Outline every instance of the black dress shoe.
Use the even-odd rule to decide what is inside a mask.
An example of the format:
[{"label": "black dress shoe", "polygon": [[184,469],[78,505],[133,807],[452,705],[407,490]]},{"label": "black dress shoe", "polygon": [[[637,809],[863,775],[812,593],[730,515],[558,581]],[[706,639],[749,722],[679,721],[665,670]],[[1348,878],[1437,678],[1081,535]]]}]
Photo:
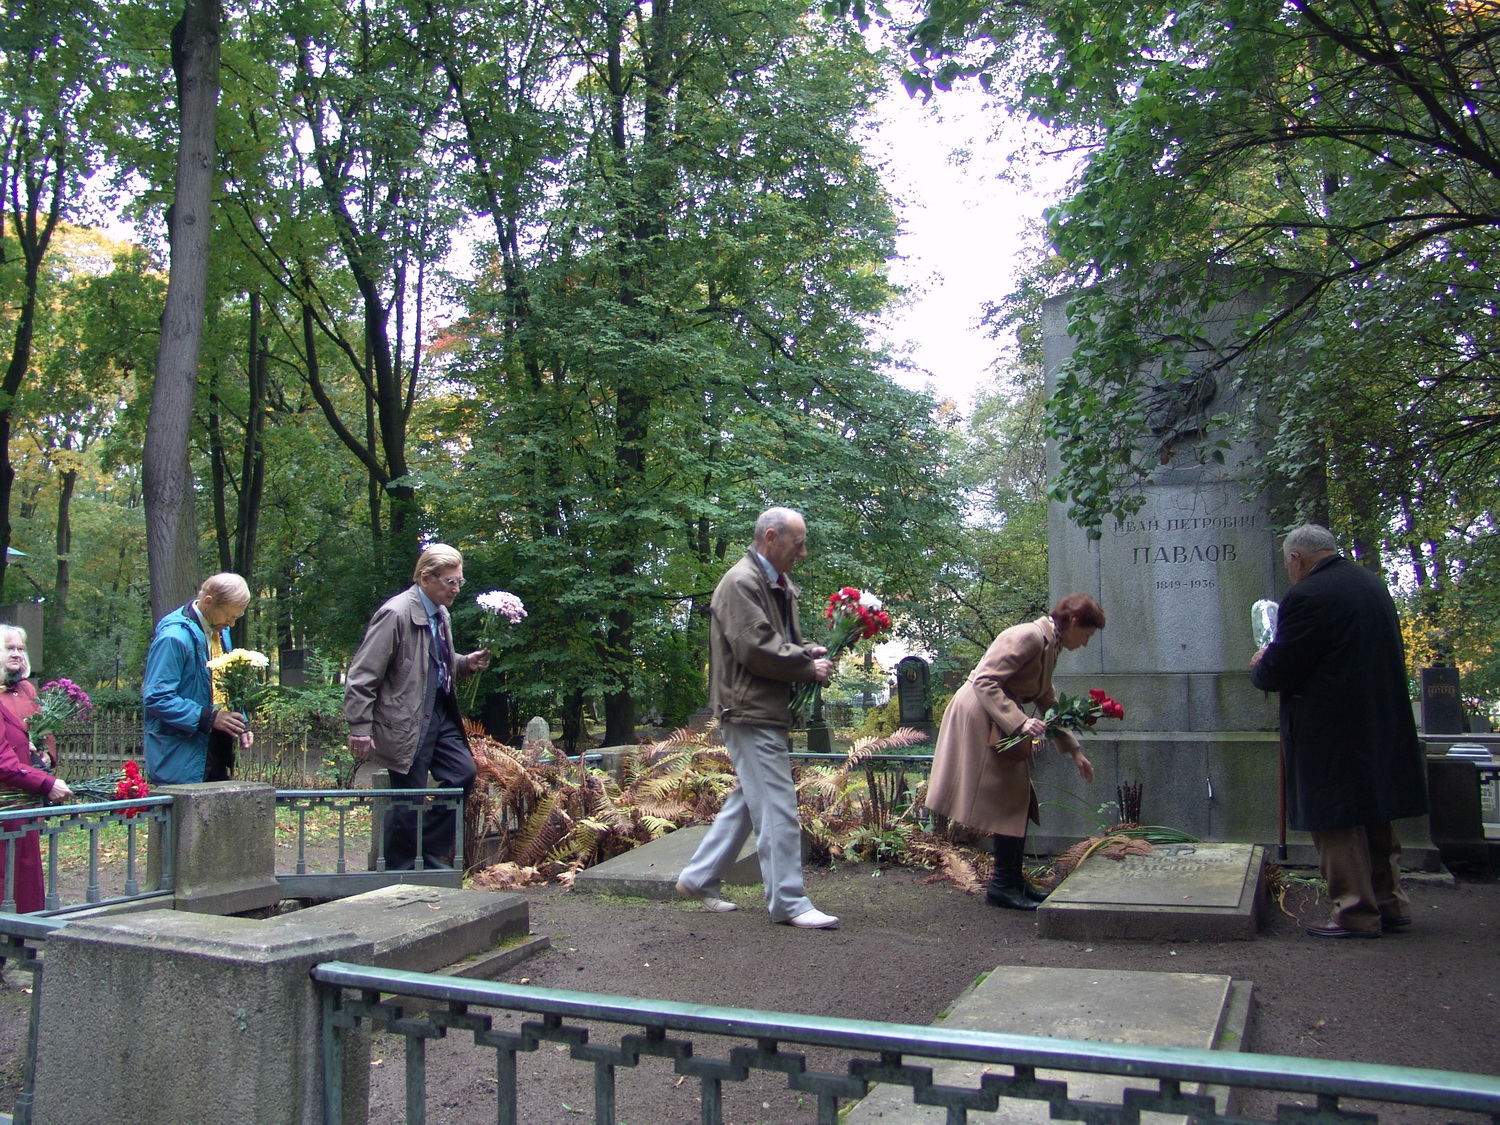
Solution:
[{"label": "black dress shoe", "polygon": [[1344,928],[1332,922],[1328,922],[1317,926],[1310,926],[1304,927],[1306,933],[1312,936],[1334,938],[1379,938],[1383,934],[1378,930],[1370,931]]},{"label": "black dress shoe", "polygon": [[1023,893],[1027,898],[1034,902],[1040,903],[1046,901],[1049,896],[1050,892],[1039,888],[1035,886],[1028,881],[1024,886]]},{"label": "black dress shoe", "polygon": [[1382,932],[1395,932],[1407,930],[1412,926],[1412,920],[1410,917],[1397,917],[1393,918],[1382,918],[1381,923]]}]

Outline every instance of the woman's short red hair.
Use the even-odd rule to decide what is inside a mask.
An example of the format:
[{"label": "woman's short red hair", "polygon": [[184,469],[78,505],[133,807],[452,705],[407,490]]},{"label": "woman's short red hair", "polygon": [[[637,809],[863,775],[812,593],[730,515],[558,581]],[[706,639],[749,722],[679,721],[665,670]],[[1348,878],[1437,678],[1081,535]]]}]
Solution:
[{"label": "woman's short red hair", "polygon": [[1104,628],[1106,621],[1104,611],[1092,597],[1083,593],[1072,593],[1062,598],[1052,607],[1050,614],[1057,626],[1061,630],[1073,625],[1097,628]]}]

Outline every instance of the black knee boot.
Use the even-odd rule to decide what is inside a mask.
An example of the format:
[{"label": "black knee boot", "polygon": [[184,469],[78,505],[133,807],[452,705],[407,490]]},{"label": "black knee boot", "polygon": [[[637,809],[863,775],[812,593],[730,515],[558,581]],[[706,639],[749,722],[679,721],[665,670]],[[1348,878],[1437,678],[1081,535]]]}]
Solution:
[{"label": "black knee boot", "polygon": [[1030,911],[1037,910],[1037,903],[1026,893],[1027,885],[1022,868],[1024,837],[1007,836],[996,834],[993,838],[995,859],[994,872],[986,893],[986,899],[989,904],[998,907]]}]

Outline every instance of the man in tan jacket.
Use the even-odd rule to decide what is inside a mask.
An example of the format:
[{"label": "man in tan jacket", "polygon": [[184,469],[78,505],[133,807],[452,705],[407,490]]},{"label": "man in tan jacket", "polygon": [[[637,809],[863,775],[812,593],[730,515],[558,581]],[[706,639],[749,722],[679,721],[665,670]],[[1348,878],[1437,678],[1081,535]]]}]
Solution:
[{"label": "man in tan jacket", "polygon": [[[487,649],[455,654],[448,612],[464,582],[461,554],[449,545],[435,544],[422,553],[415,567],[413,585],[385,602],[374,614],[347,673],[344,709],[352,754],[388,768],[393,789],[472,787],[476,771],[462,726],[455,690],[456,678],[485,670],[491,657]],[[417,811],[397,804],[386,816],[385,861],[388,870],[410,870],[416,865]],[[422,836],[422,869],[444,868],[455,843],[456,817],[450,806],[426,810]]]},{"label": "man in tan jacket", "polygon": [[752,548],[721,578],[711,601],[710,664],[710,700],[739,781],[676,884],[679,893],[700,899],[708,909],[721,913],[737,906],[718,897],[722,876],[734,863],[753,826],[757,834],[757,851],[771,919],[801,928],[832,928],[839,919],[815,909],[805,894],[797,800],[788,757],[793,685],[800,682],[827,682],[833,668],[824,646],[804,644],[801,638],[796,603],[799,588],[787,576],[797,561],[806,557],[806,525],[800,513],[775,506],[758,517]]}]

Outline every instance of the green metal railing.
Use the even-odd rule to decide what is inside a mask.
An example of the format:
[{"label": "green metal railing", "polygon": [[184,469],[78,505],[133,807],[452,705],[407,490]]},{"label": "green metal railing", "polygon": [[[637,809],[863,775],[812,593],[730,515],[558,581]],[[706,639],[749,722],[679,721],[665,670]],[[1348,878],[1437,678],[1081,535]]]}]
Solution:
[{"label": "green metal railing", "polygon": [[[340,898],[400,882],[440,886],[461,887],[464,864],[462,819],[465,794],[463,788],[434,788],[418,790],[378,789],[300,789],[276,790],[277,811],[296,814],[296,858],[293,871],[276,873],[284,898]],[[384,818],[397,807],[410,807],[417,812],[416,871],[394,872],[386,869]],[[424,869],[422,857],[422,839],[428,813],[440,807],[452,808],[460,828],[456,833],[454,862],[451,869]],[[309,841],[308,816],[318,812],[331,812],[336,818],[334,871],[310,871],[307,858]],[[351,832],[349,813],[368,807],[370,829]],[[356,848],[363,845],[366,854],[356,857],[357,868],[350,865],[351,843]]]},{"label": "green metal railing", "polygon": [[[971,1112],[995,1112],[1002,1097],[1046,1103],[1052,1118],[1110,1125],[1137,1125],[1143,1112],[1187,1116],[1200,1125],[1325,1125],[1403,1121],[1401,1107],[1418,1106],[1471,1113],[1500,1125],[1500,1078],[1460,1073],[1232,1052],[1095,1042],[819,1017],[555,990],[329,962],[315,967],[312,975],[323,989],[324,1125],[357,1125],[342,1118],[343,1035],[364,1021],[405,1038],[407,1125],[425,1124],[425,1061],[428,1040],[443,1039],[449,1030],[470,1032],[476,1044],[496,1050],[498,1125],[517,1125],[517,1057],[549,1042],[565,1045],[574,1060],[593,1066],[594,1125],[616,1125],[616,1073],[650,1057],[670,1059],[677,1074],[699,1081],[703,1125],[723,1125],[723,1084],[745,1080],[756,1070],[784,1073],[789,1088],[816,1096],[819,1125],[837,1125],[840,1103],[864,1097],[875,1083],[909,1087],[913,1104],[944,1108],[948,1125],[965,1125]],[[1203,1087],[1267,1090],[1316,1098],[1316,1106],[1281,1105],[1272,1120],[1231,1115]],[[1118,1105],[1069,1097],[1069,1081],[1037,1076],[1039,1070],[1130,1079]],[[930,1062],[944,1060],[973,1064],[984,1073],[976,1087],[936,1084]],[[831,1049],[851,1054],[844,1074],[809,1069],[806,1058],[785,1046]],[[504,1031],[475,1007],[541,1016]],[[702,1040],[682,1036],[751,1040],[718,1058],[701,1054]],[[408,1016],[397,999],[381,1000],[382,994],[448,1005]],[[568,1021],[641,1029],[605,1043],[598,1027]],[[1355,1099],[1389,1106],[1387,1117],[1342,1105]]]},{"label": "green metal railing", "polygon": [[[11,844],[34,834],[40,837],[45,891],[44,912],[57,913],[172,895],[174,882],[172,836],[171,795],[127,800],[15,809],[0,812],[0,842]],[[87,871],[81,895],[66,901],[61,889],[62,851],[66,846],[79,850]],[[14,913],[16,847],[8,846],[1,876],[0,910]],[[158,885],[141,890],[141,879],[147,838],[153,836],[161,840]],[[123,841],[123,865],[118,856],[106,857],[107,846]],[[115,873],[114,880],[106,888],[105,871]]]}]

